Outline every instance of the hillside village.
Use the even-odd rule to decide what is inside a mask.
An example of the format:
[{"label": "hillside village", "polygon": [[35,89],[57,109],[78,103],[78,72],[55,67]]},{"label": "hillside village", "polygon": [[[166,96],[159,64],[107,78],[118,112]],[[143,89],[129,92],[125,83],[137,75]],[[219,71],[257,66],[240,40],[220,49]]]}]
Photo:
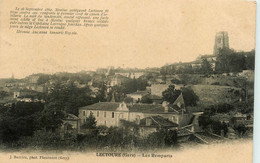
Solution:
[{"label": "hillside village", "polygon": [[82,150],[90,148],[99,149],[109,148],[114,149],[123,148],[130,149],[155,149],[163,147],[177,147],[182,144],[189,143],[203,143],[207,144],[241,138],[252,138],[253,126],[254,82],[254,65],[255,51],[239,52],[229,48],[228,32],[218,32],[215,37],[215,43],[212,54],[202,55],[192,62],[168,64],[159,68],[148,68],[144,69],[112,67],[98,69],[94,71],[83,71],[76,73],[61,72],[52,74],[33,74],[22,79],[17,79],[13,76],[7,79],[0,79],[0,138],[1,148],[22,148],[36,146],[40,148],[62,148]]}]

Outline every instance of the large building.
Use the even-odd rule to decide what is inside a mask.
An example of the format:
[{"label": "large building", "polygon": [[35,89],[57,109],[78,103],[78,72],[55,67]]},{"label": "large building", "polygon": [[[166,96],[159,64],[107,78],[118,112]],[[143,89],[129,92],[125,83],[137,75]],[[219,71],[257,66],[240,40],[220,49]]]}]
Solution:
[{"label": "large building", "polygon": [[166,102],[163,102],[163,104],[142,104],[138,103],[134,104],[127,104],[123,102],[122,103],[112,102],[101,102],[83,107],[79,108],[79,117],[82,125],[85,123],[87,117],[91,114],[96,118],[97,123],[98,127],[103,125],[108,127],[113,126],[121,126],[121,120],[129,121],[134,122],[139,126],[142,119],[151,117],[155,116],[159,116],[173,123],[177,124],[177,126],[183,126],[190,122],[190,118],[191,118],[189,114],[185,113],[184,101],[181,94],[176,100],[175,104],[170,105]]},{"label": "large building", "polygon": [[222,49],[226,48],[229,49],[229,40],[228,33],[224,31],[220,31],[222,32],[217,32],[215,37],[215,41],[213,55],[217,55],[219,54],[219,50]]}]

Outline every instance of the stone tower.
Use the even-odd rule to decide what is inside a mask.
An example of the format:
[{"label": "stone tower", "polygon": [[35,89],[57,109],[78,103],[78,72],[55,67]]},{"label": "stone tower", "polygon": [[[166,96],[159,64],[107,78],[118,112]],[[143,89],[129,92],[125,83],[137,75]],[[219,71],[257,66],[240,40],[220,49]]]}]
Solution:
[{"label": "stone tower", "polygon": [[222,32],[217,32],[215,38],[214,50],[213,55],[218,55],[219,53],[219,49],[221,49],[225,48],[229,49],[229,40],[228,33],[224,31],[220,31]]}]

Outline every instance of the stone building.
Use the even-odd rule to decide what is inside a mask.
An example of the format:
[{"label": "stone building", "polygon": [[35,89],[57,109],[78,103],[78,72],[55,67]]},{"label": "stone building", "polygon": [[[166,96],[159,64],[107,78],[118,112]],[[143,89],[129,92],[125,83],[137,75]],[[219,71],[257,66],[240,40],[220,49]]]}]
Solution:
[{"label": "stone building", "polygon": [[168,119],[164,118],[161,116],[152,116],[150,117],[149,117],[141,119],[139,126],[139,130],[140,136],[144,137],[152,133],[157,131],[158,128],[169,129],[173,129],[171,130],[177,129],[179,125],[173,122]]},{"label": "stone building", "polygon": [[95,117],[98,125],[104,125],[108,127],[113,126],[121,126],[121,120],[129,121],[134,122],[138,125],[140,125],[140,121],[144,118],[155,116],[160,116],[167,119],[173,123],[175,123],[179,126],[183,126],[188,124],[190,120],[191,115],[185,112],[184,102],[179,99],[183,98],[177,98],[176,104],[170,105],[166,102],[163,102],[163,104],[141,104],[139,103],[135,104],[131,104],[111,102],[101,102],[83,107],[79,108],[79,117],[82,125],[84,123],[87,117],[91,114]]},{"label": "stone building", "polygon": [[220,31],[222,32],[217,32],[215,37],[215,41],[213,55],[217,55],[219,54],[219,50],[222,49],[226,48],[229,49],[229,40],[228,33],[224,31]]}]

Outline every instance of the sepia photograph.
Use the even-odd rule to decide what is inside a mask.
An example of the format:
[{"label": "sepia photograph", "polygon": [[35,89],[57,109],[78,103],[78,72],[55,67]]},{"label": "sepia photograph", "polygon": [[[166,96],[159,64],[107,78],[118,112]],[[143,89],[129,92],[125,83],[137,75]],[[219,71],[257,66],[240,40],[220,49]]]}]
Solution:
[{"label": "sepia photograph", "polygon": [[77,162],[81,161],[98,162],[152,162],[197,162],[202,163],[223,162],[253,162],[254,98],[256,14],[256,2],[241,0],[197,0],[150,1],[146,0],[107,0],[89,1],[77,0],[73,1],[65,0],[58,1],[20,0],[15,1],[1,0],[0,7],[0,162],[49,162],[62,161]]}]

